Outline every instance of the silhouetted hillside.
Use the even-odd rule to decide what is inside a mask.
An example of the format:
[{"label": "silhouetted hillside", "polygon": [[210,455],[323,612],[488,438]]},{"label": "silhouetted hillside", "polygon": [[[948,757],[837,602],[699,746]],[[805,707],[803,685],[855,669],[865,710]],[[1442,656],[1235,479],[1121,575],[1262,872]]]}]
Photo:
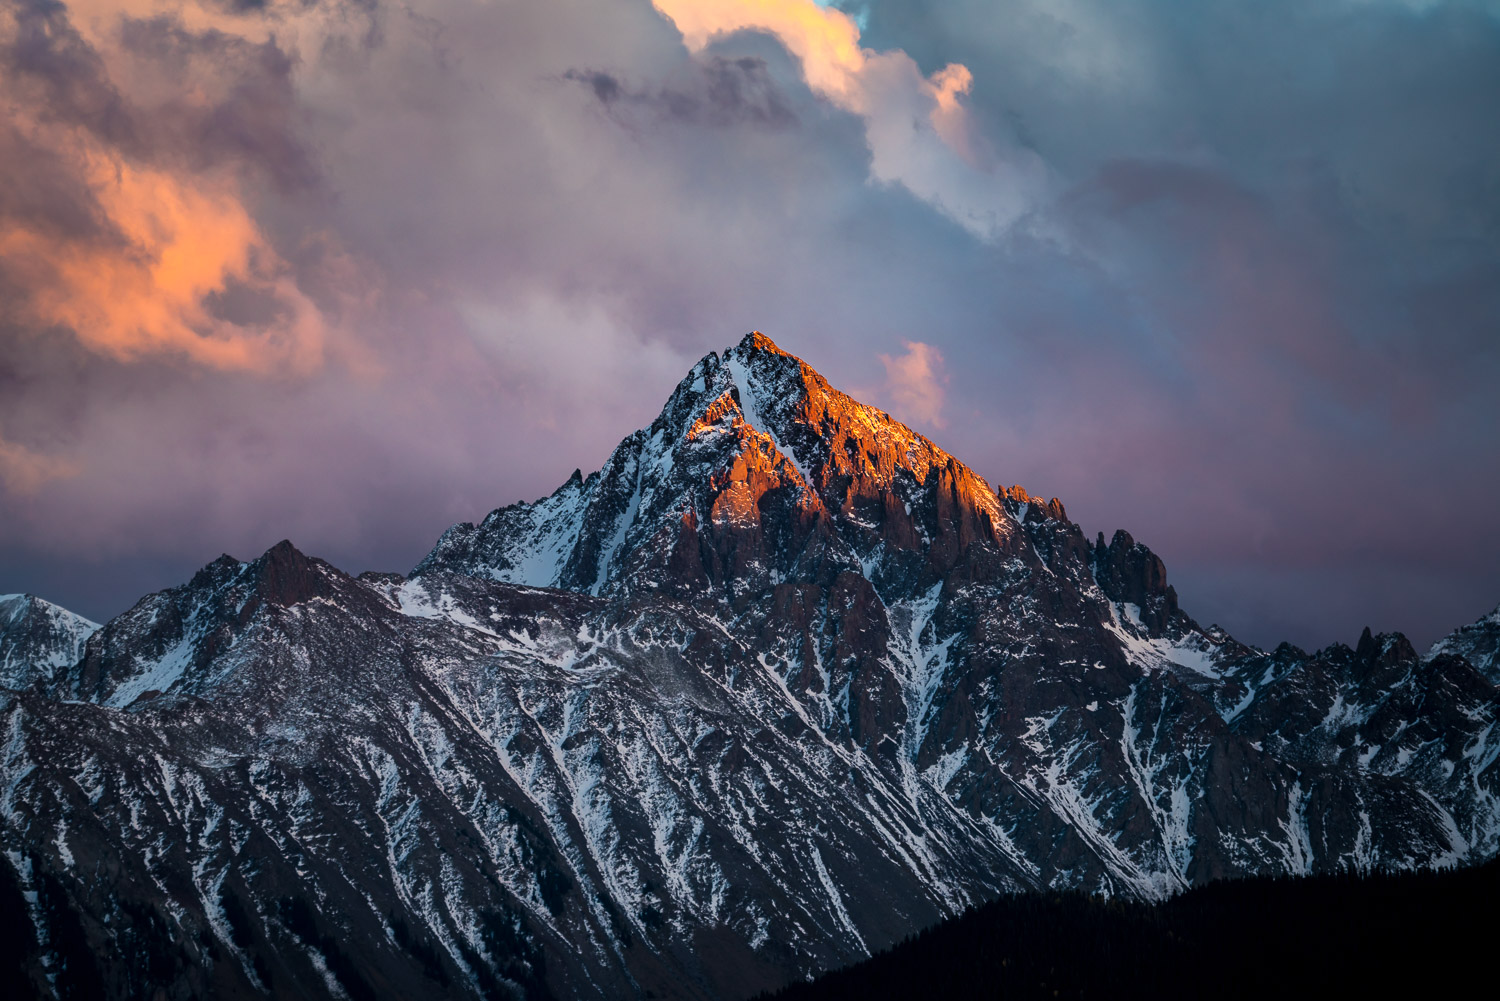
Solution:
[{"label": "silhouetted hillside", "polygon": [[1493,951],[1500,928],[1500,863],[1470,869],[1358,877],[1351,875],[1223,881],[1195,889],[1158,906],[1065,893],[1008,896],[933,927],[864,962],[764,997],[780,1001],[877,1001],[900,998],[1347,997],[1366,992],[1389,997],[1448,997],[1471,983],[1494,983]]}]

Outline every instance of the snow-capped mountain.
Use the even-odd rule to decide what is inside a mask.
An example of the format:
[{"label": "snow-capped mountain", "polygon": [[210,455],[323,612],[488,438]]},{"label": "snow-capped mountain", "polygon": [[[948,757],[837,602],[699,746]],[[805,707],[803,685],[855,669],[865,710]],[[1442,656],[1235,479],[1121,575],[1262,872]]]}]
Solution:
[{"label": "snow-capped mountain", "polygon": [[550,496],[450,529],[412,573],[350,576],[283,543],[248,564],[226,556],[98,629],[68,665],[0,698],[7,745],[0,765],[1,905],[36,931],[26,971],[42,994],[94,977],[107,994],[322,996],[738,997],[845,963],[1004,889],[1067,886],[1154,899],[1219,876],[1478,861],[1497,854],[1500,691],[1454,646],[1420,659],[1401,636],[1364,636],[1356,648],[1254,650],[1185,614],[1158,558],[1123,532],[1089,541],[1057,501],[995,488],[921,435],[836,391],[804,363],[757,334],[693,367],[651,426],[626,437],[598,473],[576,475]]},{"label": "snow-capped mountain", "polygon": [[1500,606],[1476,622],[1462,627],[1438,642],[1431,648],[1426,656],[1430,660],[1442,655],[1458,656],[1467,660],[1493,683],[1500,684]]},{"label": "snow-capped mountain", "polygon": [[18,689],[39,681],[50,683],[57,671],[77,664],[87,639],[100,625],[58,606],[29,594],[0,595],[0,687]]}]

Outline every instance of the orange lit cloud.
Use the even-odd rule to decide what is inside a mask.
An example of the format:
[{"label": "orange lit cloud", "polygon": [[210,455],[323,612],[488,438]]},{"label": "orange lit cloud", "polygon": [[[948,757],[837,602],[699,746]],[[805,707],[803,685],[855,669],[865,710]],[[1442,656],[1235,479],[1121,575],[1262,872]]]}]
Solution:
[{"label": "orange lit cloud", "polygon": [[[35,324],[67,326],[88,347],[126,360],[154,352],[176,353],[203,364],[222,369],[312,369],[322,360],[324,323],[317,309],[297,288],[228,183],[178,177],[156,169],[134,167],[101,150],[84,153],[84,176],[109,229],[119,240],[69,239],[11,222],[0,229],[0,266],[29,279],[30,292],[22,309]],[[254,327],[231,323],[212,314],[209,298],[233,283],[264,297],[276,319]]]},{"label": "orange lit cloud", "polygon": [[930,78],[936,105],[931,114],[933,127],[944,143],[971,164],[976,162],[978,158],[970,139],[968,118],[960,99],[970,91],[973,81],[972,73],[963,64],[949,64]]},{"label": "orange lit cloud", "polygon": [[927,78],[904,51],[877,52],[861,46],[859,26],[846,14],[808,0],[653,0],[655,7],[677,26],[691,52],[701,52],[715,37],[746,29],[774,34],[800,62],[807,86],[836,106],[863,117],[872,158],[871,173],[878,182],[900,184],[982,238],[996,237],[1026,212],[1035,201],[1046,178],[1040,159],[1028,151],[1015,149],[1000,157],[977,141],[961,99],[972,87],[972,73],[962,64],[950,64]]},{"label": "orange lit cloud", "polygon": [[856,24],[844,12],[819,6],[809,0],[654,0],[654,6],[676,24],[690,50],[701,51],[716,35],[748,28],[773,33],[801,61],[808,86],[847,110],[862,114],[866,109],[867,96],[860,79],[872,54],[860,46],[860,33]]},{"label": "orange lit cloud", "polygon": [[[192,165],[193,140],[173,138],[172,125],[224,106],[226,83],[215,76],[215,51],[207,48],[171,71],[116,44],[130,6],[90,3],[66,11],[0,13],[0,44],[12,51],[43,30],[52,59],[10,64],[0,82],[10,93],[0,100],[0,125],[11,138],[15,169],[47,161],[71,188],[64,202],[72,219],[88,219],[88,225],[59,225],[44,212],[13,211],[0,217],[0,276],[13,291],[5,307],[7,319],[35,328],[68,329],[90,350],[126,361],[150,355],[173,355],[219,370],[308,372],[322,364],[332,325],[297,283],[248,208],[240,191],[245,172],[235,164]],[[158,13],[172,6],[144,0],[134,14]],[[70,65],[68,76],[47,76],[49,68]],[[27,204],[24,190],[15,204]]]},{"label": "orange lit cloud", "polygon": [[894,409],[898,415],[923,422],[940,429],[947,426],[942,414],[945,401],[947,377],[941,352],[933,345],[918,341],[905,341],[906,354],[894,357],[883,353],[879,357],[886,370],[886,390],[895,403]]}]

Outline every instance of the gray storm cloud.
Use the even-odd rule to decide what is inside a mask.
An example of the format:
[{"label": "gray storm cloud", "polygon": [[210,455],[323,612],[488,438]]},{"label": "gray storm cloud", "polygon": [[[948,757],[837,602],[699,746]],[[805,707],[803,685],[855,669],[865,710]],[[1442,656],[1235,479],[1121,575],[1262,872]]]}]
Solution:
[{"label": "gray storm cloud", "polygon": [[1060,496],[1089,532],[1125,527],[1163,554],[1189,610],[1258,642],[1350,640],[1365,623],[1430,638],[1500,602],[1500,441],[1500,121],[1500,29],[1493,9],[1477,4],[978,3],[746,4],[736,0],[229,4],[140,0],[0,0],[0,592],[30,589],[100,619],[226,550],[246,556],[285,536],[349,569],[409,567],[448,523],[547,492],[649,418],[694,359],[758,327],[841,384],[925,430],[992,480]]}]

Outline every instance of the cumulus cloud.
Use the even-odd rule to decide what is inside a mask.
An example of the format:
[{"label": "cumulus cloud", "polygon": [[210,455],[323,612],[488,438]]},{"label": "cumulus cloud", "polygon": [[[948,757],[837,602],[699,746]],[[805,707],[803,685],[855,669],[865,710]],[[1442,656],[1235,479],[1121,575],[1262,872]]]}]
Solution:
[{"label": "cumulus cloud", "polygon": [[196,38],[170,22],[102,18],[87,22],[102,38],[98,48],[85,39],[62,6],[37,0],[21,0],[0,10],[0,79],[8,90],[0,126],[7,158],[21,167],[18,189],[0,203],[0,286],[9,289],[11,321],[65,330],[89,347],[124,360],[164,352],[215,368],[307,371],[321,364],[331,329],[329,318],[298,286],[296,276],[258,226],[241,190],[256,165],[242,156],[248,146],[282,158],[274,168],[286,170],[285,153],[245,106],[267,96],[258,76],[285,74],[289,65],[275,48],[255,52],[217,37]]},{"label": "cumulus cloud", "polygon": [[679,29],[688,48],[701,53],[714,39],[740,30],[760,31],[775,35],[799,61],[805,80],[814,92],[864,119],[874,180],[903,186],[982,238],[995,239],[1037,204],[1045,189],[1046,167],[1032,152],[1013,144],[1000,146],[972,132],[962,102],[973,81],[968,67],[952,63],[925,77],[907,53],[897,50],[878,52],[862,46],[859,26],[846,12],[808,0],[652,0]]},{"label": "cumulus cloud", "polygon": [[904,341],[905,353],[898,356],[880,354],[879,359],[886,371],[885,391],[894,402],[893,410],[900,417],[921,422],[942,430],[948,425],[943,415],[948,380],[941,351],[929,343],[917,341]]},{"label": "cumulus cloud", "polygon": [[[285,264],[270,247],[230,187],[186,182],[165,172],[139,169],[101,151],[80,151],[83,180],[98,209],[101,240],[65,239],[16,224],[0,229],[0,264],[9,279],[26,290],[20,307],[23,317],[39,324],[64,326],[88,346],[127,359],[151,352],[172,352],[213,367],[265,370],[314,368],[322,359],[327,321],[297,286]],[[213,302],[233,290],[260,302],[261,322],[238,321],[214,312]]]}]

